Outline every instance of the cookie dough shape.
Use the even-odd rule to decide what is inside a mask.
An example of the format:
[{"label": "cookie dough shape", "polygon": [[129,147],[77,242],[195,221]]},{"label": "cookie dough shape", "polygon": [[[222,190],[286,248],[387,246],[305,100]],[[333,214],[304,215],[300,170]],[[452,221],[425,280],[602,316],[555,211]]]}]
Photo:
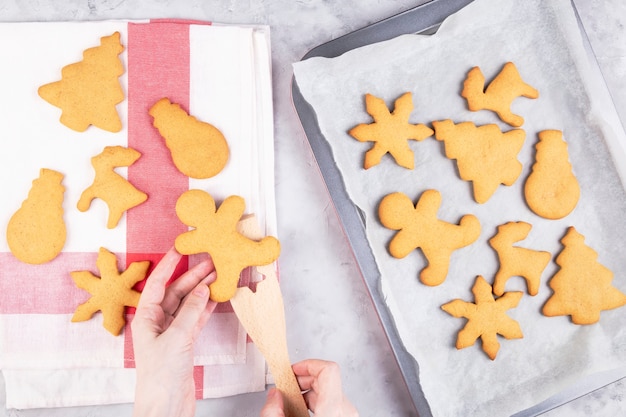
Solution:
[{"label": "cookie dough shape", "polygon": [[472,181],[475,201],[481,204],[487,202],[501,184],[509,186],[515,183],[522,171],[523,166],[517,158],[525,139],[525,132],[519,128],[503,133],[496,124],[477,126],[470,122],[464,122],[457,124],[450,120],[433,121],[436,139],[444,142],[446,157],[456,160],[460,176],[463,180]]},{"label": "cookie dough shape", "polygon": [[84,50],[82,61],[65,66],[61,71],[62,80],[41,86],[38,91],[39,96],[54,106],[61,108],[62,112],[60,119],[61,123],[75,131],[82,132],[92,125],[109,132],[119,132],[122,128],[122,123],[116,109],[116,105],[122,102],[125,96],[119,81],[119,77],[124,74],[124,67],[118,56],[125,50],[121,44],[119,31],[109,36],[102,37],[100,46]]},{"label": "cookie dough shape", "polygon": [[142,203],[147,200],[147,195],[133,186],[129,181],[113,170],[118,167],[127,167],[133,164],[141,155],[137,150],[120,146],[107,146],[100,154],[93,157],[91,161],[95,171],[95,177],[92,185],[83,191],[77,205],[78,209],[82,212],[88,211],[93,199],[99,198],[106,202],[109,209],[107,225],[109,229],[116,227],[124,212]]},{"label": "cookie dough shape", "polygon": [[437,219],[437,212],[441,204],[441,194],[436,190],[427,190],[422,195],[415,207],[409,197],[402,193],[398,192],[387,195],[382,200],[379,206],[379,217],[382,224],[387,228],[398,231],[392,239],[388,248],[391,255],[396,258],[403,258],[417,248],[421,249],[428,262],[428,266],[421,271],[419,276],[422,283],[431,286],[435,286],[443,283],[447,275],[452,254],[455,250],[469,245],[478,239],[481,228],[479,220],[474,215],[464,215],[457,225]]},{"label": "cookie dough shape", "polygon": [[40,170],[39,178],[33,181],[27,199],[23,201],[22,205],[12,216],[7,226],[6,237],[9,248],[15,257],[23,262],[31,264],[43,264],[55,259],[62,250],[66,240],[67,233],[64,218],[63,202],[65,188],[62,184],[63,174],[53,170],[44,168]]},{"label": "cookie dough shape", "polygon": [[499,117],[503,121],[514,127],[520,127],[524,122],[523,117],[512,113],[510,108],[514,99],[518,97],[524,97],[532,99],[538,98],[539,94],[537,90],[523,81],[516,67],[512,62],[507,62],[500,72],[485,89],[485,78],[479,67],[474,67],[468,72],[461,95],[467,100],[469,110],[473,111],[477,111],[485,109],[494,111]]},{"label": "cookie dough shape", "polygon": [[493,287],[493,291],[495,295],[500,296],[504,294],[505,290],[505,285],[508,279],[514,276],[519,276],[525,279],[527,284],[528,293],[533,296],[538,293],[542,273],[551,259],[551,255],[549,252],[533,250],[512,245],[526,238],[533,227],[529,223],[523,222],[509,222],[498,227],[498,233],[488,242],[497,253],[499,258],[500,268],[496,274]]},{"label": "cookie dough shape", "polygon": [[543,314],[550,317],[555,316],[570,315],[573,323],[578,324],[592,324],[599,321],[601,311],[617,308],[626,304],[626,295],[612,285],[613,273],[597,261],[598,254],[584,243],[584,237],[573,227],[569,227],[566,234],[560,241],[565,246],[556,259],[556,263],[560,266],[560,270],[549,280],[549,286],[554,292],[544,305],[542,310]]},{"label": "cookie dough shape", "polygon": [[457,336],[456,346],[459,350],[473,345],[477,339],[481,338],[483,350],[491,360],[495,360],[500,347],[497,336],[498,334],[507,339],[514,339],[523,338],[523,334],[518,322],[514,320],[506,314],[507,310],[511,309],[517,306],[523,294],[522,292],[506,292],[500,298],[495,299],[492,293],[492,288],[482,276],[478,276],[472,289],[475,301],[474,303],[464,301],[460,299],[456,299],[446,304],[442,305],[442,309],[454,317],[468,319],[467,323]]},{"label": "cookie dough shape", "polygon": [[553,220],[563,218],[572,212],[578,203],[580,196],[580,186],[573,172],[571,163],[569,161],[567,144],[562,138],[562,132],[558,130],[545,130],[538,133],[539,141],[536,145],[536,161],[529,176],[526,181],[524,189],[525,198],[528,205],[533,212],[542,217]]},{"label": "cookie dough shape", "polygon": [[227,141],[219,129],[208,123],[203,122],[188,114],[177,104],[171,103],[169,99],[163,98],[153,105],[149,112],[153,119],[153,124],[158,130],[170,152],[175,166],[183,174],[196,179],[206,179],[214,176],[223,170],[229,160],[229,149]]},{"label": "cookie dough shape", "polygon": [[137,283],[143,280],[146,276],[150,262],[146,261],[134,262],[130,264],[126,270],[120,273],[117,267],[117,259],[115,255],[104,248],[100,248],[96,264],[101,276],[97,277],[89,271],[75,271],[70,273],[77,287],[89,292],[91,296],[87,301],[77,307],[71,321],[78,322],[89,320],[97,311],[101,311],[103,315],[103,326],[112,334],[116,336],[120,334],[126,322],[124,313],[125,307],[137,307],[141,293],[131,288]]},{"label": "cookie dough shape", "polygon": [[407,140],[415,140],[420,141],[432,135],[434,131],[422,124],[409,124],[409,118],[413,109],[412,93],[408,92],[398,98],[395,102],[393,112],[390,112],[383,100],[370,94],[365,94],[366,112],[371,115],[374,120],[372,124],[360,124],[350,130],[349,134],[361,142],[374,142],[372,148],[365,153],[364,168],[368,169],[380,163],[383,156],[388,153],[393,157],[397,164],[408,169],[414,169],[414,155]]},{"label": "cookie dough shape", "polygon": [[217,277],[216,281],[210,284],[210,297],[213,301],[220,302],[228,301],[235,294],[241,272],[245,267],[266,265],[275,261],[280,253],[280,244],[276,238],[268,236],[256,241],[246,237],[237,230],[237,225],[244,213],[245,207],[245,200],[238,196],[231,196],[225,199],[217,210],[216,204],[211,195],[201,190],[189,190],[181,195],[176,204],[176,212],[180,220],[186,225],[195,229],[181,234],[175,239],[175,248],[182,254],[188,255],[202,253],[208,253],[211,257],[215,266]]}]

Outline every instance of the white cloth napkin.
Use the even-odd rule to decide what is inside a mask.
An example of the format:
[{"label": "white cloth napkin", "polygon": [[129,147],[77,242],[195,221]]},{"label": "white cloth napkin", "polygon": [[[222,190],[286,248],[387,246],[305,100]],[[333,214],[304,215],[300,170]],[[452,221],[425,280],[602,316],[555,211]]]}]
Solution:
[{"label": "white cloth napkin", "polygon": [[[0,119],[5,131],[1,136],[0,175],[4,192],[0,213],[0,223],[5,231],[8,221],[26,197],[32,182],[44,167],[64,173],[64,217],[69,235],[62,253],[52,262],[38,266],[23,264],[12,256],[5,239],[0,239],[0,366],[6,381],[6,408],[33,408],[112,403],[132,401],[134,392],[134,356],[129,326],[116,338],[102,328],[100,312],[88,322],[70,323],[72,312],[90,295],[75,287],[68,273],[73,270],[95,270],[95,259],[99,246],[116,253],[122,269],[128,262],[145,258],[155,261],[170,247],[181,225],[172,209],[178,195],[186,189],[203,189],[218,201],[235,194],[246,198],[247,213],[255,213],[266,233],[276,236],[273,160],[273,118],[268,27],[213,25],[202,22],[162,20],[0,24],[0,41],[6,62],[12,63],[3,69],[0,85],[7,98],[1,106]],[[83,50],[100,45],[100,38],[118,31],[125,49],[120,56],[127,72],[119,79],[127,97],[117,108],[124,127],[118,134],[92,127],[80,134],[59,123],[61,111],[36,95],[39,86],[61,79],[61,67],[82,60]],[[220,306],[199,337],[195,355],[197,398],[232,395],[264,389],[266,377],[265,361],[250,341],[228,303]],[[168,173],[174,169],[160,137],[151,124],[148,108],[161,97],[168,97],[198,119],[213,124],[224,134],[230,146],[230,159],[223,172],[208,180],[175,181]],[[115,229],[106,229],[107,208],[102,200],[94,200],[89,211],[82,213],[75,207],[81,192],[94,181],[90,158],[112,144],[137,148],[143,155],[133,167],[116,170],[149,195],[146,204],[130,210]]]}]

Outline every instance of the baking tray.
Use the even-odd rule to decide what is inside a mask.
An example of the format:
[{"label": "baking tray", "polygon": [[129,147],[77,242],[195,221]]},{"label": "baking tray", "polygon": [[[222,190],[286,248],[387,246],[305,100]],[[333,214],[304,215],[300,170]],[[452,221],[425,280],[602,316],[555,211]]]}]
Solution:
[{"label": "baking tray", "polygon": [[[360,273],[367,288],[400,370],[413,403],[416,415],[420,417],[432,417],[432,413],[420,385],[419,374],[419,365],[403,346],[393,319],[389,311],[380,287],[381,275],[366,236],[364,215],[348,196],[341,174],[335,163],[330,146],[321,132],[314,109],[303,97],[294,78],[292,82],[292,100],[341,223],[355,257]],[[444,19],[472,2],[472,0],[432,0],[423,4],[350,33],[316,47],[303,56],[302,60],[317,57],[333,58],[353,49],[394,38],[406,34],[433,34]],[[592,376],[534,406],[516,413],[513,417],[529,417],[541,414],[609,384],[625,376],[622,369]],[[576,14],[587,54],[593,70],[608,93],[601,71],[583,27],[573,0],[572,5]]]}]

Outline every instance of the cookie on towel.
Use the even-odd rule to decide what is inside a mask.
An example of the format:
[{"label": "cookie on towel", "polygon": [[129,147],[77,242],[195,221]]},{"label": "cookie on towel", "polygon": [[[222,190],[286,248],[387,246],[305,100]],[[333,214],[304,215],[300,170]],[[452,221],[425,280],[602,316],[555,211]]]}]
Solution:
[{"label": "cookie on towel", "polygon": [[134,285],[145,278],[150,264],[149,261],[132,262],[126,270],[120,273],[117,267],[117,259],[115,255],[104,248],[100,248],[96,264],[101,277],[94,276],[90,271],[75,271],[70,274],[77,287],[89,292],[91,296],[87,301],[77,307],[71,321],[78,322],[89,320],[97,311],[101,311],[103,315],[103,325],[112,335],[119,335],[126,322],[125,317],[125,306],[136,307],[140,297],[140,293],[133,289]]},{"label": "cookie on towel", "polygon": [[170,152],[175,166],[182,173],[192,178],[205,179],[217,175],[227,164],[229,157],[229,149],[227,141],[219,129],[208,123],[200,121],[190,115],[177,104],[171,103],[169,99],[163,97],[153,105],[149,112],[153,119],[153,124],[158,130]]},{"label": "cookie on towel", "polygon": [[64,218],[63,204],[65,188],[62,184],[63,174],[53,170],[44,168],[40,170],[39,178],[34,180],[27,198],[9,220],[6,233],[7,242],[10,250],[16,258],[23,262],[31,264],[41,264],[51,261],[61,252],[65,243],[67,233]]},{"label": "cookie on towel", "polygon": [[116,227],[124,212],[142,203],[147,200],[147,195],[133,186],[127,179],[116,173],[114,169],[118,167],[127,167],[133,164],[141,155],[137,150],[120,146],[106,146],[102,152],[90,159],[95,171],[95,177],[91,186],[84,190],[78,202],[77,207],[82,213],[88,210],[94,198],[99,198],[106,202],[109,209],[107,225],[109,229]]},{"label": "cookie on towel", "polygon": [[61,123],[76,131],[83,132],[91,125],[112,132],[119,132],[123,127],[115,106],[120,103],[126,98],[119,81],[119,77],[124,74],[124,67],[118,56],[125,50],[120,41],[120,33],[116,32],[109,36],[102,37],[100,46],[87,49],[83,54],[83,60],[66,66],[61,71],[61,80],[41,86],[38,90],[38,95],[51,104],[61,109],[62,113],[60,119]]},{"label": "cookie on towel", "polygon": [[175,248],[179,253],[187,255],[202,253],[208,253],[214,262],[217,278],[210,286],[210,297],[213,301],[220,302],[228,301],[236,292],[241,271],[247,267],[267,265],[275,261],[280,253],[280,243],[276,238],[268,236],[258,240],[254,240],[246,237],[239,232],[237,228],[245,209],[245,200],[238,196],[231,196],[225,199],[218,209],[211,195],[201,190],[194,189],[187,191],[180,196],[176,204],[176,212],[180,220],[186,225],[195,229],[179,235],[175,241]]}]

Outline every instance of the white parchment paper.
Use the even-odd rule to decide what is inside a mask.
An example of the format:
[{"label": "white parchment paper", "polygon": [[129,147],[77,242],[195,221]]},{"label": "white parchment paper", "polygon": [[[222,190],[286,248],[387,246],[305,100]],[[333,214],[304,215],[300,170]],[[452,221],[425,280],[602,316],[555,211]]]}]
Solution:
[{"label": "white parchment paper", "polygon": [[[367,236],[382,274],[382,288],[405,347],[419,363],[422,387],[434,416],[505,416],[530,407],[589,374],[626,365],[626,307],[603,312],[599,323],[586,326],[573,325],[568,317],[547,318],[540,310],[553,291],[548,286],[549,279],[558,269],[553,260],[562,248],[559,241],[571,225],[586,237],[586,243],[599,253],[598,261],[614,272],[614,285],[626,293],[626,220],[626,196],[622,182],[624,133],[591,68],[574,11],[569,0],[531,1],[477,0],[445,21],[435,36],[409,35],[358,49],[333,59],[312,58],[293,65],[300,92],[315,110],[322,133],[329,142],[351,199],[366,213]],[[372,143],[360,143],[346,133],[357,124],[373,122],[365,110],[364,97],[367,92],[384,99],[392,109],[394,100],[407,91],[412,92],[415,106],[410,122],[429,124],[435,120],[472,121],[477,124],[498,123],[504,131],[509,129],[491,111],[469,112],[460,94],[466,73],[472,66],[480,66],[489,82],[508,60],[515,63],[523,79],[541,92],[538,100],[517,98],[512,110],[525,118],[526,141],[518,157],[525,169],[512,187],[501,186],[486,204],[479,205],[473,201],[471,183],[460,180],[455,162],[445,158],[444,145],[433,138],[411,143],[417,168],[410,170],[398,166],[388,154],[379,165],[364,171],[363,158]],[[477,275],[482,275],[491,283],[498,268],[497,254],[487,244],[499,225],[511,221],[526,221],[534,227],[520,246],[552,252],[553,259],[544,272],[538,296],[525,295],[509,315],[520,323],[525,338],[510,341],[500,338],[501,348],[495,361],[491,361],[482,351],[480,343],[460,351],[454,347],[457,333],[467,322],[444,313],[439,306],[455,298],[474,302],[471,289]],[[428,287],[419,282],[418,273],[426,264],[419,250],[399,261],[388,254],[387,246],[395,232],[382,227],[376,214],[381,198],[399,190],[416,201],[425,189],[439,189],[443,199],[438,218],[457,223],[462,215],[472,213],[480,219],[483,231],[477,242],[454,253],[446,281],[438,287]],[[581,199],[574,212],[562,220],[549,221],[532,214],[523,200],[523,186],[533,164],[538,131],[547,129],[562,130],[581,189]],[[526,290],[522,278],[511,278],[506,290]]]}]

